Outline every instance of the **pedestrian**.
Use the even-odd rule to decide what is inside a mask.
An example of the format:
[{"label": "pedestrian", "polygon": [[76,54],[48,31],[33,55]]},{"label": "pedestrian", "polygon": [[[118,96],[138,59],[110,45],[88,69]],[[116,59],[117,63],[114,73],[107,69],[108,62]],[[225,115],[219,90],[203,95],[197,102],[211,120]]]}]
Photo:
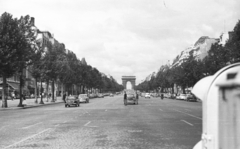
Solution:
[{"label": "pedestrian", "polygon": [[22,101],[22,103],[23,107],[27,106],[27,103],[26,98],[24,94],[22,94],[23,103]]},{"label": "pedestrian", "polygon": [[14,91],[12,94],[12,100],[14,100],[15,96]]},{"label": "pedestrian", "polygon": [[161,97],[162,101],[163,100],[164,96],[162,92]]},{"label": "pedestrian", "polygon": [[124,92],[124,104],[126,107],[127,103],[127,95],[125,90]]},{"label": "pedestrian", "polygon": [[66,97],[66,93],[63,94],[63,99],[66,104],[66,99],[65,101]]}]

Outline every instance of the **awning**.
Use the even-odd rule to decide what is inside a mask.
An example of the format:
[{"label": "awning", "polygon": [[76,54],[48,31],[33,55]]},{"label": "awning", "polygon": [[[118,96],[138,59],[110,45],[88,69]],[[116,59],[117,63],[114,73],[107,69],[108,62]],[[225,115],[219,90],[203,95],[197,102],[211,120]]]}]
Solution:
[{"label": "awning", "polygon": [[[15,90],[19,90],[19,83],[15,82],[7,82],[6,88],[7,87],[9,87]],[[3,82],[0,82],[0,89],[2,89]]]},{"label": "awning", "polygon": [[15,90],[19,90],[19,83],[9,82],[6,83],[13,88]]}]

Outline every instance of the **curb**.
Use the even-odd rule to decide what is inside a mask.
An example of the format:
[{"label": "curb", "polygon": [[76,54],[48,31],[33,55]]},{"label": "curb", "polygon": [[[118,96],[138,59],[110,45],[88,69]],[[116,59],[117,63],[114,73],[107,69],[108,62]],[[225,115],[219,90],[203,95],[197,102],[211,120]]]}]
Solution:
[{"label": "curb", "polygon": [[0,111],[12,110],[21,109],[26,109],[31,108],[44,106],[51,105],[55,104],[64,103],[64,101],[59,101],[61,102],[54,102],[42,104],[30,105],[28,105],[24,107],[12,107],[4,108],[0,108]]}]

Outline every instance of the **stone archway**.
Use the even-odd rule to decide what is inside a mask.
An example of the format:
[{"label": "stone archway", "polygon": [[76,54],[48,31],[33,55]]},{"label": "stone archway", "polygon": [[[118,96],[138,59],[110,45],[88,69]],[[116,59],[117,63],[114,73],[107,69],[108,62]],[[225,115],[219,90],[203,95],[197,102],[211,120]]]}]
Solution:
[{"label": "stone archway", "polygon": [[126,86],[128,81],[131,83],[132,87],[132,89],[135,89],[135,85],[136,77],[134,76],[122,76],[122,84],[125,90],[127,87]]}]

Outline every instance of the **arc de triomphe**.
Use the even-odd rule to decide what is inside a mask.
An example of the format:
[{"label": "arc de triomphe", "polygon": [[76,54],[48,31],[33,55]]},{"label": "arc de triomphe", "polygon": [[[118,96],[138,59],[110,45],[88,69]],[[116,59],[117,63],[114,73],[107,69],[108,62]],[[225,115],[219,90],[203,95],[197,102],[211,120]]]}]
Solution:
[{"label": "arc de triomphe", "polygon": [[122,84],[125,90],[126,88],[127,82],[129,81],[131,83],[132,87],[132,89],[135,89],[135,85],[136,77],[134,76],[122,76]]}]

